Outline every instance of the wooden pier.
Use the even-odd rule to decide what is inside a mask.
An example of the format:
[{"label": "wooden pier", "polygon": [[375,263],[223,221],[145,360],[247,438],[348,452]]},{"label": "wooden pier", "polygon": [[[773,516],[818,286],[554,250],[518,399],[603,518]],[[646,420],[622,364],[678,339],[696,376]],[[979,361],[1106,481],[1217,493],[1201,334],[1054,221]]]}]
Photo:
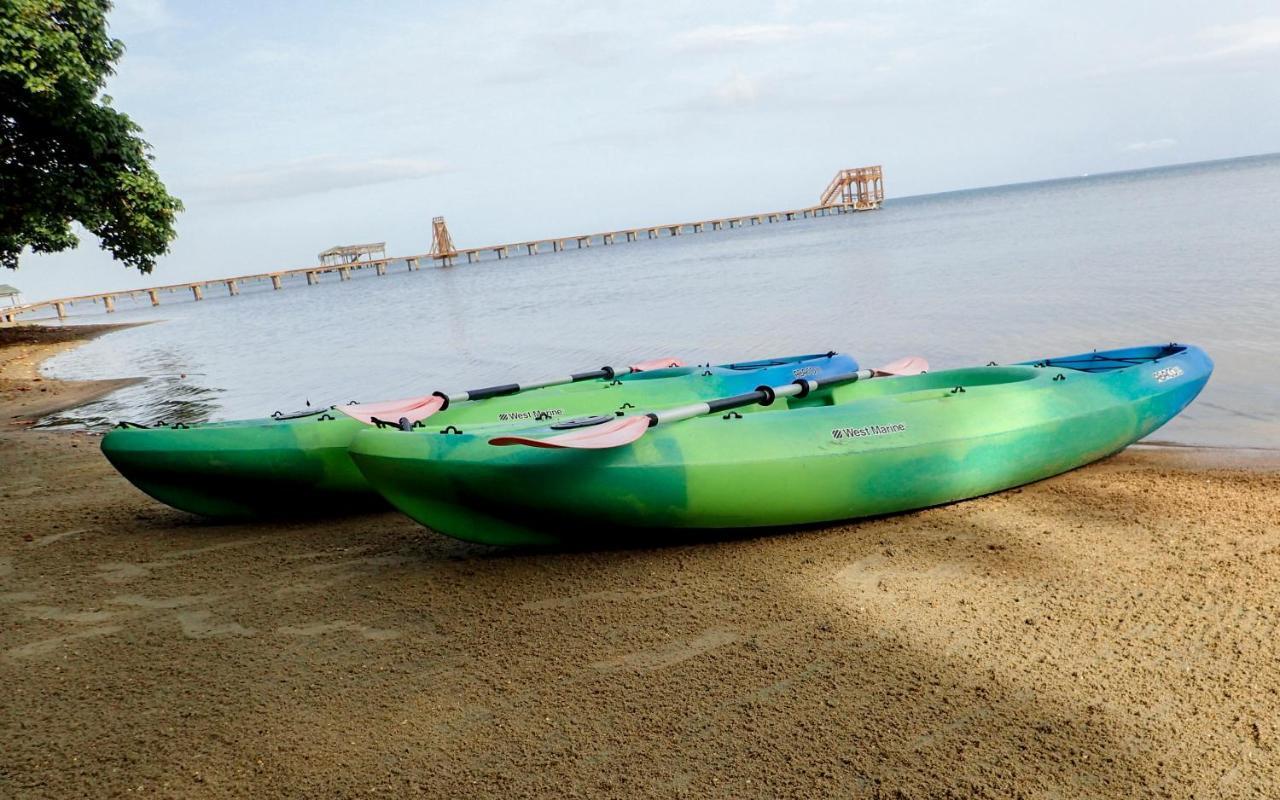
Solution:
[{"label": "wooden pier", "polygon": [[460,249],[455,247],[443,217],[433,218],[432,248],[426,253],[408,256],[369,258],[385,250],[382,243],[331,248],[320,255],[321,263],[311,266],[193,282],[59,298],[0,309],[0,324],[14,324],[20,316],[48,309],[64,320],[75,303],[100,303],[107,314],[115,311],[119,298],[147,298],[154,307],[160,305],[161,295],[190,292],[193,301],[202,301],[209,289],[224,288],[228,296],[237,296],[245,283],[270,281],[274,290],[283,289],[286,279],[305,276],[307,286],[318,284],[321,275],[337,274],[341,281],[349,280],[354,271],[372,269],[381,277],[394,265],[402,264],[405,271],[418,271],[424,263],[448,267],[464,256],[469,264],[490,257],[500,260],[510,258],[513,254],[533,256],[543,252],[555,252],[678,236],[879,209],[884,197],[881,166],[840,170],[828,185],[816,205],[786,210],[639,227],[597,233],[563,236]]}]

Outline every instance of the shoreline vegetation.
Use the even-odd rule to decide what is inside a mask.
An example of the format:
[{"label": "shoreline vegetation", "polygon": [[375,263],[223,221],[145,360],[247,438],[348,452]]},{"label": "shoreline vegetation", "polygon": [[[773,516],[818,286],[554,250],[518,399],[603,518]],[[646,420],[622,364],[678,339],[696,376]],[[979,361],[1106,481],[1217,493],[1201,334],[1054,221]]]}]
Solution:
[{"label": "shoreline vegetation", "polygon": [[0,780],[12,797],[110,795],[136,791],[198,797],[261,795],[349,795],[373,791],[431,796],[942,796],[1269,796],[1280,792],[1280,615],[1273,590],[1280,577],[1280,456],[1273,451],[1141,446],[1065,475],[983,498],[886,518],[645,549],[506,551],[453,542],[391,512],[308,522],[215,524],[165,507],[133,489],[100,457],[95,434],[26,428],[39,415],[85,403],[136,380],[61,382],[38,375],[41,360],[120,326],[0,328],[0,531],[0,679],[6,688]]}]

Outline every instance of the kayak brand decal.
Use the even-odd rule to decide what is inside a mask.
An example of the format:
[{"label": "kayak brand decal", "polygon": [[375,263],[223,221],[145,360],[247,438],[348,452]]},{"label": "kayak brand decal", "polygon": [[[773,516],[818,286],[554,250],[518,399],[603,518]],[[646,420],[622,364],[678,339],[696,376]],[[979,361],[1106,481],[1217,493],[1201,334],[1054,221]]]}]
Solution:
[{"label": "kayak brand decal", "polygon": [[1153,375],[1158,383],[1162,383],[1168,380],[1176,378],[1184,374],[1183,368],[1176,366],[1171,366],[1156,371]]},{"label": "kayak brand decal", "polygon": [[498,414],[498,419],[503,422],[528,420],[539,421],[549,420],[563,415],[565,410],[558,408],[552,409],[544,409],[525,411],[505,412]]},{"label": "kayak brand decal", "polygon": [[887,435],[906,431],[908,426],[904,423],[894,423],[886,425],[870,425],[859,427],[851,427],[832,429],[831,436],[833,440],[839,440]]},{"label": "kayak brand decal", "polygon": [[798,368],[793,370],[793,377],[799,379],[821,374],[821,368],[816,366],[809,366],[807,367]]}]

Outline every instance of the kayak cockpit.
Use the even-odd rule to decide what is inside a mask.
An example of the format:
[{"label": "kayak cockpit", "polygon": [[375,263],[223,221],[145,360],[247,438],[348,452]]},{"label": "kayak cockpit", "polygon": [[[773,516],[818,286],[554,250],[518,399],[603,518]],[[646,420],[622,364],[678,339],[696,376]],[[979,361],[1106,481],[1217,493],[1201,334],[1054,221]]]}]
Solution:
[{"label": "kayak cockpit", "polygon": [[1171,344],[1100,351],[1021,363],[1039,367],[1051,367],[1093,373],[1101,373],[1124,369],[1138,365],[1153,363],[1162,359],[1181,354],[1187,350],[1187,345]]},{"label": "kayak cockpit", "polygon": [[807,405],[826,405],[839,404],[892,395],[907,400],[937,397],[939,392],[950,392],[962,386],[967,391],[977,387],[1019,383],[1040,378],[1038,371],[1009,365],[1009,367],[985,367],[957,369],[837,385],[824,392],[814,393],[812,401],[792,400],[788,407],[803,407]]}]

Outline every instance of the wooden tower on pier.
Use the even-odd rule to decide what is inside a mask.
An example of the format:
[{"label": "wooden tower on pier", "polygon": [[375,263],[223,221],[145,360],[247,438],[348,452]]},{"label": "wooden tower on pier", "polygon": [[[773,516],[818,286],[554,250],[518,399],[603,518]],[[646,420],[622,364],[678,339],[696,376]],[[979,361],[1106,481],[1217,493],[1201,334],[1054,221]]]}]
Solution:
[{"label": "wooden tower on pier", "polygon": [[441,215],[432,219],[432,243],[429,255],[434,259],[442,261],[444,265],[452,265],[452,259],[457,255],[457,251],[453,243],[445,221]]},{"label": "wooden tower on pier", "polygon": [[878,208],[884,199],[881,165],[840,170],[821,195],[819,206],[842,206],[858,210]]}]

